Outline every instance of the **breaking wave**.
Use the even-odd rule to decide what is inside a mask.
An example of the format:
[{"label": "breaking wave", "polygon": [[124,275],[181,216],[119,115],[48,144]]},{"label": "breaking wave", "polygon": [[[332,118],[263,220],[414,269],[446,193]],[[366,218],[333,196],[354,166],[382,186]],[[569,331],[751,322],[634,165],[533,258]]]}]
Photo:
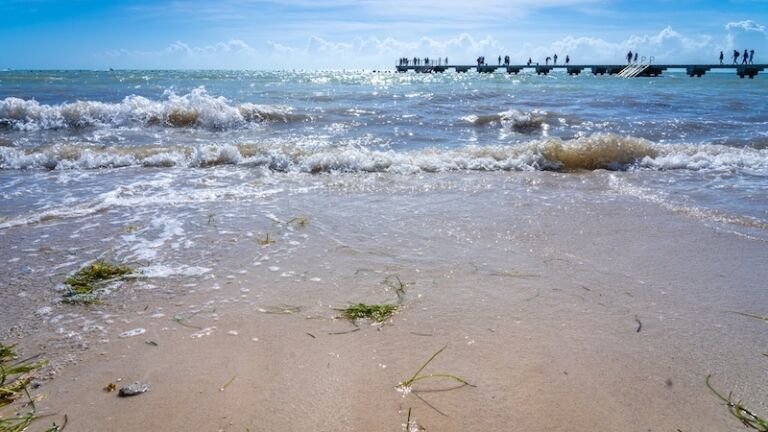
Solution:
[{"label": "breaking wave", "polygon": [[504,127],[519,133],[528,134],[537,132],[547,128],[548,113],[540,110],[534,110],[529,112],[525,112],[516,110],[512,110],[494,114],[482,115],[470,115],[462,117],[461,120],[480,127],[492,124],[500,124]]},{"label": "breaking wave", "polygon": [[163,100],[154,100],[134,95],[129,96],[118,103],[112,103],[92,101],[80,101],[55,105],[41,104],[34,100],[27,100],[11,97],[0,100],[0,128],[6,128],[25,131],[59,129],[77,129],[102,126],[111,127],[156,126],[179,128],[187,128],[192,127],[219,130],[242,128],[254,123],[263,122],[287,122],[309,120],[308,116],[294,113],[291,107],[250,104],[252,103],[235,104],[223,97],[210,96],[202,86],[187,94],[180,96],[171,91],[166,91]]},{"label": "breaking wave", "polygon": [[30,150],[11,147],[0,147],[0,169],[91,169],[135,166],[154,167],[206,167],[224,165],[263,166],[275,171],[316,173],[333,172],[392,172],[397,173],[440,172],[464,170],[491,171],[630,169],[679,170],[743,170],[759,175],[768,175],[768,149],[738,148],[715,145],[664,145],[637,138],[605,133],[601,133],[569,140],[546,138],[515,145],[465,146],[452,149],[431,148],[411,151],[376,150],[356,145],[322,146],[305,146],[293,144],[215,144],[195,146],[160,147],[97,147],[55,146]]}]

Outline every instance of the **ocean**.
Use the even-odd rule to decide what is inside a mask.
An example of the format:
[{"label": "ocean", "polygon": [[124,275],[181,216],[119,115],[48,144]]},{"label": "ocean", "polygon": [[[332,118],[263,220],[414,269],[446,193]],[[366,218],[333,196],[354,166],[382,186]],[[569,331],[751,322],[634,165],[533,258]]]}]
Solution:
[{"label": "ocean", "polygon": [[[217,389],[231,374],[185,375],[184,371],[226,363],[239,377],[226,392],[248,399],[237,384],[268,385],[271,396],[256,404],[258,422],[239,411],[230,421],[257,430],[351,430],[400,430],[409,400],[391,388],[446,343],[443,364],[478,387],[436,395],[440,412],[416,403],[414,417],[434,430],[502,430],[506,424],[521,425],[519,430],[701,430],[734,422],[703,385],[707,372],[758,408],[765,408],[765,323],[733,312],[765,314],[768,240],[768,83],[762,74],[750,81],[725,72],[692,79],[681,72],[665,72],[662,77],[625,79],[614,76],[456,73],[424,74],[364,71],[0,71],[0,338],[11,338],[28,351],[44,351],[60,374],[84,380],[80,387],[68,387],[69,379],[53,380],[47,408],[68,414],[76,430],[105,430],[101,422],[65,400],[110,404],[95,394],[112,375],[158,382],[144,402],[187,398],[191,407],[201,384]],[[66,277],[98,258],[133,267],[132,277],[106,285],[96,306],[63,304]],[[347,303],[394,302],[393,279],[408,287],[400,312],[388,324],[353,328],[333,312]],[[173,430],[163,412],[139,418],[116,406],[98,405],[127,430]],[[188,427],[218,429],[211,415],[179,409]],[[229,412],[229,405],[210,396],[216,412]]]},{"label": "ocean", "polygon": [[[302,72],[194,71],[62,71],[24,72],[0,71],[0,165],[3,188],[0,228],[29,223],[50,214],[66,216],[72,210],[67,202],[94,200],[92,178],[98,178],[103,193],[116,188],[129,171],[140,177],[161,176],[181,182],[206,170],[247,171],[276,183],[301,178],[312,183],[313,175],[342,176],[351,173],[419,175],[439,172],[514,171],[590,171],[621,172],[622,184],[610,187],[636,188],[645,197],[672,206],[685,206],[705,214],[764,227],[768,222],[768,89],[762,76],[746,81],[729,74],[714,73],[697,80],[675,72],[655,79],[554,75],[459,74],[453,73],[425,75],[362,71]],[[51,184],[52,177],[74,178],[64,192]],[[79,214],[100,208],[102,201],[76,209]],[[217,193],[242,193],[240,183]],[[34,204],[25,199],[41,188]]]}]

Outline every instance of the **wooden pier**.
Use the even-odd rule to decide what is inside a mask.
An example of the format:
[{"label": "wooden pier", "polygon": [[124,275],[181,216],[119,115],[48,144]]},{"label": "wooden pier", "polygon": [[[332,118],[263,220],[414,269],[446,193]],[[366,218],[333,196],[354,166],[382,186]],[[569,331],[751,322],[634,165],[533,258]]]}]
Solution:
[{"label": "wooden pier", "polygon": [[[459,73],[465,73],[475,69],[478,73],[494,73],[498,70],[503,70],[509,74],[517,74],[526,69],[534,70],[539,75],[547,75],[555,69],[564,69],[570,75],[579,75],[585,70],[589,71],[594,75],[617,75],[631,65],[507,65],[432,65],[426,66],[402,65],[396,66],[397,72],[415,71],[417,73],[441,73],[451,69]],[[735,65],[731,64],[651,64],[642,66],[642,70],[632,77],[658,77],[665,71],[671,69],[685,70],[689,77],[701,77],[711,70],[723,69],[734,70],[739,77],[752,79],[767,68],[767,64],[751,64],[747,65],[739,64]]]}]

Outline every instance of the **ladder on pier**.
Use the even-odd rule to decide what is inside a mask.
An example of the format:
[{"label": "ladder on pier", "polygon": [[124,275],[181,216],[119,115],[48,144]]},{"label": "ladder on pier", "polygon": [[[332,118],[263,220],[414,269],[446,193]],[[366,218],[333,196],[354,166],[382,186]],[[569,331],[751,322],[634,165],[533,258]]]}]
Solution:
[{"label": "ladder on pier", "polygon": [[641,61],[639,63],[631,64],[626,67],[619,72],[617,76],[624,78],[633,78],[638,76],[644,72],[650,67],[653,60],[653,56],[646,64],[646,57],[642,57]]}]

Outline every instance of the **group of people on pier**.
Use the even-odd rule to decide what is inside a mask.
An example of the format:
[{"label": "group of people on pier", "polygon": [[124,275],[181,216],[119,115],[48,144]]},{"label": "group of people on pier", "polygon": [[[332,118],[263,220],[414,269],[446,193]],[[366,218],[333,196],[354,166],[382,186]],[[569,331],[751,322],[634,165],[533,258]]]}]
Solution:
[{"label": "group of people on pier", "polygon": [[[413,57],[412,59],[405,57],[399,58],[399,66],[448,66],[448,58],[439,57],[436,61],[427,57],[423,58]],[[733,50],[733,65],[739,64],[739,58],[742,65],[753,64],[755,51],[745,49],[742,53],[737,50]],[[627,64],[638,63],[639,53],[630,51],[626,55]],[[498,57],[498,65],[501,66],[503,61],[504,66],[510,66],[510,56],[506,55],[502,58],[500,54]],[[552,56],[547,56],[544,64],[548,66],[551,60],[554,66],[558,64],[558,56],[556,53]],[[487,64],[484,56],[479,56],[476,60],[478,66],[486,66]],[[724,65],[724,52],[720,50],[719,60],[720,64]],[[570,56],[566,54],[565,63],[566,66],[570,64]],[[533,63],[530,57],[527,62],[527,66],[531,66]]]},{"label": "group of people on pier", "polygon": [[399,66],[437,66],[448,65],[448,59],[446,56],[445,58],[439,57],[436,61],[427,57],[423,58],[414,57],[412,60],[406,57],[399,58]]},{"label": "group of people on pier", "polygon": [[634,63],[638,63],[639,53],[635,52],[634,54],[631,50],[627,53],[626,57],[627,63],[630,64],[634,62]]},{"label": "group of people on pier", "polygon": [[[754,64],[754,56],[755,50],[749,50],[745,49],[742,55],[739,51],[734,49],[733,54],[733,64],[738,64],[740,58],[742,58],[741,64],[744,65],[750,64]],[[724,54],[722,50],[720,53],[719,59],[721,66],[724,61]]]},{"label": "group of people on pier", "polygon": [[[553,65],[557,65],[558,57],[559,56],[555,53],[552,57],[549,57],[549,56],[545,58],[545,65],[547,65],[548,66],[550,61],[553,61]],[[570,58],[568,54],[567,56],[566,54],[565,65],[569,65],[570,63]],[[529,59],[529,63],[528,63],[530,66],[531,61],[530,57]]]},{"label": "group of people on pier", "polygon": [[[549,56],[545,58],[545,64],[548,65],[550,61],[553,61],[553,65],[557,65],[558,56],[556,53],[551,57]],[[487,65],[486,61],[484,56],[479,56],[476,61],[478,66],[483,66]],[[510,55],[505,55],[503,58],[503,66],[510,66]],[[570,65],[570,58],[567,54],[565,60],[565,65]],[[531,58],[529,58],[526,66],[530,66],[534,63]],[[501,66],[502,64],[502,56],[498,56],[498,65]]]},{"label": "group of people on pier", "polygon": [[[398,61],[398,66],[448,66],[448,57],[444,58],[440,57],[436,60],[427,57],[423,58],[415,57],[411,59],[406,57],[401,57]],[[501,66],[503,61],[503,66],[509,66],[511,63],[510,56],[506,54],[503,58],[500,54],[498,57],[498,65]],[[558,56],[556,53],[552,56],[547,56],[545,59],[545,65],[549,65],[549,62],[552,61],[554,66],[558,64]],[[477,66],[487,66],[486,60],[485,56],[479,56],[476,60]],[[565,65],[569,65],[571,60],[569,55],[566,55],[565,61]],[[534,63],[530,57],[527,62],[527,66],[530,66]],[[631,61],[631,51],[627,59]],[[634,56],[635,61],[637,61],[637,53]]]}]

